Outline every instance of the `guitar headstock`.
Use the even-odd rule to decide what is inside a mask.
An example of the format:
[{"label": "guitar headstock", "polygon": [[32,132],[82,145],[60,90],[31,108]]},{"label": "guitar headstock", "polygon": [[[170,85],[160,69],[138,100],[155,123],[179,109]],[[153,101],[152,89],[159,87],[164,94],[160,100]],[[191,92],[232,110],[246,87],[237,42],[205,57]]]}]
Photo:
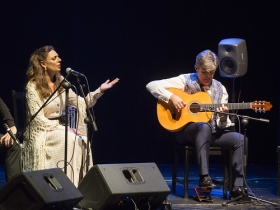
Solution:
[{"label": "guitar headstock", "polygon": [[258,112],[262,113],[261,112],[265,113],[265,111],[269,111],[272,107],[273,106],[269,103],[271,102],[261,101],[254,101],[252,104],[252,109],[256,111],[254,112]]}]

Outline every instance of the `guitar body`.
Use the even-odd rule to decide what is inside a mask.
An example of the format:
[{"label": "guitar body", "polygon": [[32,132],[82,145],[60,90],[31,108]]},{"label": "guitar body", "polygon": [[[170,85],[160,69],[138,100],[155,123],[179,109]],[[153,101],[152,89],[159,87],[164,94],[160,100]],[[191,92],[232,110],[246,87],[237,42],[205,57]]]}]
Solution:
[{"label": "guitar body", "polygon": [[186,103],[186,107],[180,110],[176,109],[171,101],[167,103],[161,100],[158,100],[157,105],[157,116],[160,123],[164,128],[168,130],[173,132],[181,130],[187,123],[192,122],[208,122],[211,118],[214,112],[200,112],[197,105],[202,104],[211,104],[212,102],[210,95],[205,92],[200,92],[193,94],[188,94],[180,89],[172,88],[168,88],[168,90],[176,95],[182,99]]}]

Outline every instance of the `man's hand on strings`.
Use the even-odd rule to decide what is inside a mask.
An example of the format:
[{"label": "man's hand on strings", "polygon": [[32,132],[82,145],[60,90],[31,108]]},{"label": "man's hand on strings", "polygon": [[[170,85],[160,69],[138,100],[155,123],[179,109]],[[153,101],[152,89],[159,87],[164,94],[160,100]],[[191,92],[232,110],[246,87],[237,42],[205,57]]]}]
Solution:
[{"label": "man's hand on strings", "polygon": [[174,94],[172,94],[170,98],[170,99],[177,110],[178,109],[183,109],[186,105],[182,99],[176,95]]},{"label": "man's hand on strings", "polygon": [[217,109],[218,112],[226,112],[224,113],[226,114],[220,113],[218,113],[218,117],[219,116],[221,121],[226,121],[227,119],[227,114],[226,113],[228,113],[228,109],[223,103],[222,106],[218,108]]}]

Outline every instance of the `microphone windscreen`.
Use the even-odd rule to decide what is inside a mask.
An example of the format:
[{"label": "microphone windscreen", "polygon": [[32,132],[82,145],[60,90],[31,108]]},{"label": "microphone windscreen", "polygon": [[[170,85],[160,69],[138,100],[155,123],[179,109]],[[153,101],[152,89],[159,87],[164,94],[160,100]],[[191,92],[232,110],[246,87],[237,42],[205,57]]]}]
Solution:
[{"label": "microphone windscreen", "polygon": [[69,67],[66,69],[66,73],[69,74],[72,69]]}]

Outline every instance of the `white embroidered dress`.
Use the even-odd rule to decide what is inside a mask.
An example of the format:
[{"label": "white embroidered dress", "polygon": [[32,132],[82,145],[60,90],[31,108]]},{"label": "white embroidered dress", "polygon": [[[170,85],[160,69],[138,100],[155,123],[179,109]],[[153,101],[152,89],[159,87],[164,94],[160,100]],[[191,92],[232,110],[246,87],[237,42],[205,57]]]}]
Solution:
[{"label": "white embroidered dress", "polygon": [[[32,121],[28,127],[24,135],[25,161],[25,167],[31,170],[37,170],[60,167],[58,168],[64,168],[65,146],[65,126],[60,125],[58,120],[51,120],[49,119],[60,117],[65,107],[65,91],[61,95],[55,94],[49,102],[38,114]],[[67,152],[67,175],[76,187],[86,173],[85,166],[88,140],[86,136],[77,136],[73,133],[68,131]],[[86,116],[86,105],[84,99],[69,89],[69,105],[77,108],[77,116],[76,122],[78,126],[77,128],[85,134],[87,134],[86,127],[84,120]],[[28,121],[40,108],[43,104],[33,83],[28,83],[26,87],[27,113],[27,117]],[[101,94],[99,88],[97,90],[88,94],[86,98],[90,107],[94,105]],[[91,150],[89,151],[90,157],[89,164],[89,168],[93,166]]]}]

